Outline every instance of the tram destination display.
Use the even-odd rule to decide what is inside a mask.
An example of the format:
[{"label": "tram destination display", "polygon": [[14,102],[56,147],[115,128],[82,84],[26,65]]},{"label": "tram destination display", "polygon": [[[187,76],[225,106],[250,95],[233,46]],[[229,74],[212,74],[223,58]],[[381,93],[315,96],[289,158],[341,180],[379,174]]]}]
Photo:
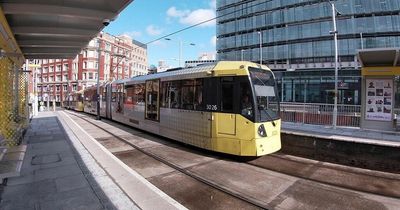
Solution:
[{"label": "tram destination display", "polygon": [[366,115],[365,120],[387,121],[391,121],[392,115],[393,91],[393,81],[388,79],[366,79]]}]

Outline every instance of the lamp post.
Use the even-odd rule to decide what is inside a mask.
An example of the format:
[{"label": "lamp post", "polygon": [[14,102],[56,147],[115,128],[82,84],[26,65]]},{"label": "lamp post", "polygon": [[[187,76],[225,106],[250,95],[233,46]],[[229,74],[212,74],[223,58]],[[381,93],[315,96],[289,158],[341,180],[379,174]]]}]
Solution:
[{"label": "lamp post", "polygon": [[[178,60],[179,64],[179,67],[181,67],[182,53],[182,48],[183,44],[187,44],[185,43],[180,39],[179,40],[179,62]],[[165,38],[165,40],[169,41],[173,41],[169,38]],[[193,43],[188,43],[189,45],[194,46],[196,45]]]},{"label": "lamp post", "polygon": [[260,65],[262,65],[262,33],[260,30],[258,33],[259,37],[259,41],[260,55]]},{"label": "lamp post", "polygon": [[243,56],[244,51],[242,48],[241,53],[241,61],[245,60],[244,59],[244,56],[243,58],[244,55]]},{"label": "lamp post", "polygon": [[333,128],[336,129],[337,123],[337,115],[338,91],[338,42],[337,38],[338,34],[336,22],[336,15],[340,15],[340,13],[336,10],[335,5],[335,4],[329,1],[330,4],[332,8],[332,15],[333,27],[333,31],[330,31],[330,33],[334,35],[335,56],[335,82],[334,100],[333,119]]}]

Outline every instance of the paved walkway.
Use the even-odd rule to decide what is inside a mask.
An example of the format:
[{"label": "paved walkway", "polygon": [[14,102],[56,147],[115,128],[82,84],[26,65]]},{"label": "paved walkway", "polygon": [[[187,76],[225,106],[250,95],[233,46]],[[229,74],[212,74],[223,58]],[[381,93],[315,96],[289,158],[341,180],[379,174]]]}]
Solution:
[{"label": "paved walkway", "polygon": [[306,136],[319,137],[338,140],[363,143],[397,147],[400,147],[400,132],[391,132],[371,130],[362,129],[358,128],[346,127],[338,127],[334,129],[330,126],[318,125],[302,124],[298,123],[282,122],[282,133],[296,134]]},{"label": "paved walkway", "polygon": [[4,186],[1,198],[0,209],[6,210],[17,209],[25,210],[30,209],[38,210],[69,209],[140,209],[124,193],[113,181],[97,163],[76,138],[69,137],[54,112],[41,112],[38,116],[33,118],[24,140],[27,145],[27,150],[21,172],[21,176],[8,179],[6,186]]}]

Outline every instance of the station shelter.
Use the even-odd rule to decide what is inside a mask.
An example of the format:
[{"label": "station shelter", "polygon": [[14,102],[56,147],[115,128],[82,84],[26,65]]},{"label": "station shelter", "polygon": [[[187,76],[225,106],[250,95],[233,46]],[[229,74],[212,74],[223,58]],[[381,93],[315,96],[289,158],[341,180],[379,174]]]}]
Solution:
[{"label": "station shelter", "polygon": [[400,125],[400,54],[400,48],[380,48],[378,49],[366,49],[358,51],[358,57],[362,67],[361,72],[362,76],[361,101],[361,123],[360,127],[364,129],[372,129],[386,131],[399,131]]}]

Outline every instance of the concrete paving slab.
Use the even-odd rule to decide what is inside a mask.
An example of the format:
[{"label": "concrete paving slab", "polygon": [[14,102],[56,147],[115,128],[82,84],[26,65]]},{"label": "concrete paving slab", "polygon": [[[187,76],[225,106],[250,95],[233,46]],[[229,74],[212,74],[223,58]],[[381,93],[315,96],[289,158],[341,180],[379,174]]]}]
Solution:
[{"label": "concrete paving slab", "polygon": [[[266,206],[277,196],[289,188],[294,183],[298,180],[297,178],[270,171],[263,170],[253,166],[247,165],[243,166],[242,164],[235,162],[230,162],[221,160],[204,165],[194,166],[190,170],[210,180],[222,187],[228,187],[232,190],[252,197],[264,202]],[[224,173],[224,177],[220,175]]]},{"label": "concrete paving slab", "polygon": [[37,181],[45,180],[49,179],[53,179],[61,177],[64,177],[73,175],[82,174],[82,172],[78,166],[77,164],[69,164],[71,165],[66,165],[57,167],[47,168],[36,170],[34,172],[34,176],[35,176],[34,180]]},{"label": "concrete paving slab", "polygon": [[113,154],[117,157],[130,167],[135,169],[140,175],[147,179],[148,178],[162,174],[169,173],[173,171],[175,171],[169,167],[164,164],[163,164],[144,154],[143,153],[136,150],[132,150],[132,151]]},{"label": "concrete paving slab", "polygon": [[57,191],[60,192],[78,189],[81,188],[89,187],[88,183],[82,173],[77,175],[63,177],[55,179],[56,187],[57,187]]},{"label": "concrete paving slab", "polygon": [[50,154],[40,155],[35,155],[31,160],[31,164],[34,165],[41,165],[54,163],[63,161],[62,160],[61,157],[58,153],[54,154]]},{"label": "concrete paving slab", "polygon": [[278,196],[275,200],[271,202],[271,207],[278,209],[297,209],[301,210],[316,209],[343,209],[345,206],[345,209],[355,209],[353,210],[362,209],[386,209],[384,205],[379,202],[374,201],[363,197],[349,191],[329,188],[325,186],[303,180],[299,180],[299,181],[295,183],[287,190]]},{"label": "concrete paving slab", "polygon": [[160,157],[161,157],[169,162],[172,162],[183,168],[185,168],[193,166],[202,163],[203,163],[215,160],[214,159],[206,156],[203,154],[197,154],[193,152],[188,153],[186,148],[180,147],[171,147],[162,145],[158,147],[146,148],[144,148],[144,150],[158,154],[156,155]]},{"label": "concrete paving slab", "polygon": [[2,199],[5,200],[10,200],[16,203],[30,203],[31,201],[35,201],[40,200],[40,198],[44,197],[50,194],[54,194],[57,193],[56,185],[55,184],[53,180],[44,180],[42,181],[25,184],[9,186],[5,189],[2,195]]}]

